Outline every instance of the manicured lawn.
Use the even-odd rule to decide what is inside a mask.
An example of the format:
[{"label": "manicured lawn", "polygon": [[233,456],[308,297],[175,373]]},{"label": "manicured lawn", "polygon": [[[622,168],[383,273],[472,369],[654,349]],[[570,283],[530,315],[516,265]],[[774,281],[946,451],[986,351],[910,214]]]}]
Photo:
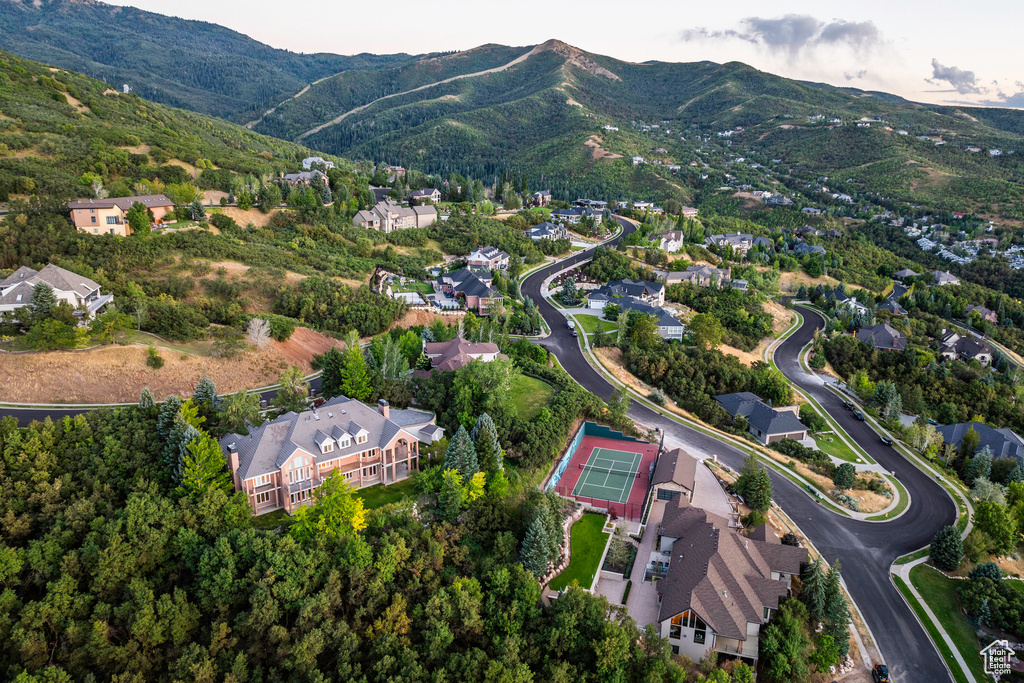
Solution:
[{"label": "manicured lawn", "polygon": [[395,282],[395,292],[417,292],[423,294],[434,294],[434,289],[431,284],[423,282],[406,282],[405,287],[399,287]]},{"label": "manicured lawn", "polygon": [[979,656],[980,646],[974,630],[959,609],[956,593],[956,589],[960,582],[948,578],[936,570],[925,565],[918,565],[911,570],[910,575],[911,581],[927,603],[953,641],[965,661],[978,681],[992,680],[983,670],[982,660]]},{"label": "manicured lawn", "polygon": [[605,331],[616,330],[618,323],[602,319],[595,315],[574,315],[575,318],[586,333],[590,334],[595,332],[599,321]]},{"label": "manicured lawn", "polygon": [[547,405],[554,391],[550,385],[538,379],[524,375],[519,375],[513,380],[512,389],[512,396],[521,419],[530,420],[537,417],[543,407]]},{"label": "manicured lawn", "polygon": [[[815,440],[820,450],[831,456],[853,463],[863,462],[838,436],[833,433],[827,433],[816,439]],[[829,437],[833,441],[827,441]]]},{"label": "manicured lawn", "polygon": [[584,514],[570,529],[570,563],[566,569],[551,581],[550,586],[553,590],[560,590],[565,588],[575,579],[581,587],[589,589],[593,582],[609,534],[603,531],[605,517],[597,514]]},{"label": "manicured lawn", "polygon": [[364,505],[367,509],[372,509],[398,502],[406,498],[413,499],[417,496],[414,479],[410,478],[399,482],[385,486],[379,484],[355,491],[354,495],[363,499]]}]

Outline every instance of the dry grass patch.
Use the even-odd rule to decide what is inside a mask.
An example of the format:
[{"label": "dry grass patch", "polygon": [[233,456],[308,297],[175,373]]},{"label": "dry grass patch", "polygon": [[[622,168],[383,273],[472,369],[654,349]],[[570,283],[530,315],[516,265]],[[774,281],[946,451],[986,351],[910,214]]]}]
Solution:
[{"label": "dry grass patch", "polygon": [[165,362],[163,369],[155,370],[146,366],[147,349],[144,345],[106,346],[96,350],[5,355],[0,366],[0,401],[32,403],[101,403],[134,402],[143,387],[149,387],[158,398],[171,394],[190,395],[196,383],[205,375],[214,380],[220,394],[275,384],[284,368],[296,364],[307,374],[312,371],[310,364],[312,357],[342,343],[308,328],[297,328],[288,342],[273,342],[263,350],[251,349],[232,359],[219,359],[198,354],[209,342],[195,344],[197,354],[183,354],[180,350],[157,347]]},{"label": "dry grass patch", "polygon": [[602,147],[603,142],[603,138],[596,135],[592,135],[582,144],[591,149],[592,158],[596,160],[603,159],[622,159],[623,155],[612,153]]}]

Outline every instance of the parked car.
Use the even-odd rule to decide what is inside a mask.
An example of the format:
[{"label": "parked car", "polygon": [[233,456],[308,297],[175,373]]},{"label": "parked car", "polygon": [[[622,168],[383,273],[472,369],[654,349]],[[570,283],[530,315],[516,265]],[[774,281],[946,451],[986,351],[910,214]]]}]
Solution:
[{"label": "parked car", "polygon": [[886,445],[891,447],[893,445],[893,441],[890,437],[884,436],[882,436],[881,439],[882,443]]},{"label": "parked car", "polygon": [[859,411],[855,411],[855,416],[857,420],[861,421],[865,421],[867,419],[866,418],[863,412]]},{"label": "parked car", "polygon": [[843,402],[847,410],[851,410],[851,412],[854,408],[854,404],[852,402],[847,400]]},{"label": "parked car", "polygon": [[571,333],[574,338],[579,336],[576,330],[572,328]]},{"label": "parked car", "polygon": [[890,681],[887,666],[883,664],[876,664],[872,670],[872,676],[874,683],[887,683]]}]

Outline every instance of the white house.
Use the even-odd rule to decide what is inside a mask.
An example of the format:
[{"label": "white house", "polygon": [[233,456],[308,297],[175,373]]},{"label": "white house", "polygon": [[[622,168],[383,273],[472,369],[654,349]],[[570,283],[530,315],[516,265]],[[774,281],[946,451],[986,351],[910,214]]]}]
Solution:
[{"label": "white house", "polygon": [[84,311],[84,317],[87,319],[114,300],[112,294],[101,295],[100,285],[90,279],[49,263],[42,269],[38,271],[25,266],[19,268],[11,275],[0,282],[0,313],[13,311],[30,304],[34,288],[43,282],[52,288],[57,299],[67,303],[74,309]]}]

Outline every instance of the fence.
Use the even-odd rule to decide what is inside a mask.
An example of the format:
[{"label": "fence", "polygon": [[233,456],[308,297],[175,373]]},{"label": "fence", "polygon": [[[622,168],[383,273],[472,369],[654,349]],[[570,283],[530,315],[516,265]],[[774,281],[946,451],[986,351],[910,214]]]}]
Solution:
[{"label": "fence", "polygon": [[620,502],[582,496],[572,494],[572,488],[561,486],[548,487],[560,496],[574,500],[581,504],[600,511],[606,511],[616,517],[630,521],[639,522],[644,512],[644,503]]}]

